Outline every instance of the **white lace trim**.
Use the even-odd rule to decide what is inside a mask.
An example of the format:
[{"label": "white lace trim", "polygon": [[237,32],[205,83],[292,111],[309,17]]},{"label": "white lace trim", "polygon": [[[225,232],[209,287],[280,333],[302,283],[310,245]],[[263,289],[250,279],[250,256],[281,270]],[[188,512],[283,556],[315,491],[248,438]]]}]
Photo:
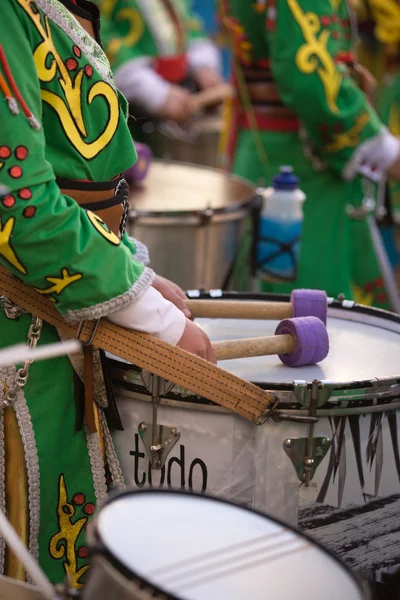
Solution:
[{"label": "white lace trim", "polygon": [[84,320],[93,320],[105,317],[109,314],[122,308],[139,299],[142,295],[151,285],[155,277],[155,273],[150,269],[146,267],[140,277],[127,292],[114,298],[90,307],[82,309],[68,311],[63,315],[66,321],[71,324],[78,323]]},{"label": "white lace trim", "polygon": [[70,38],[84,53],[93,66],[105,81],[115,88],[114,78],[107,58],[101,47],[91,35],[84,29],[76,18],[58,0],[36,0],[36,3],[46,15],[66,33]]},{"label": "white lace trim", "polygon": [[98,433],[90,433],[86,425],[85,426],[85,431],[88,451],[91,468],[94,491],[96,499],[96,505],[98,509],[101,506],[107,498],[108,494],[106,482],[106,477],[104,463],[100,445]]},{"label": "white lace trim", "polygon": [[[13,405],[18,423],[24,449],[28,483],[29,509],[29,542],[28,547],[31,554],[37,562],[39,558],[39,539],[40,517],[40,480],[39,463],[35,438],[31,417],[24,393],[23,389],[19,388],[16,395],[16,399]],[[7,387],[11,388],[15,388],[16,370],[12,365],[4,370]]]},{"label": "white lace trim", "polygon": [[126,489],[123,475],[119,460],[113,443],[112,437],[103,412],[104,411],[100,410],[100,420],[105,448],[107,462],[113,484],[121,491]]},{"label": "white lace trim", "polygon": [[136,248],[136,252],[133,256],[135,260],[147,266],[150,262],[149,250],[148,249],[143,243],[138,240],[134,238],[129,236],[129,238]]}]

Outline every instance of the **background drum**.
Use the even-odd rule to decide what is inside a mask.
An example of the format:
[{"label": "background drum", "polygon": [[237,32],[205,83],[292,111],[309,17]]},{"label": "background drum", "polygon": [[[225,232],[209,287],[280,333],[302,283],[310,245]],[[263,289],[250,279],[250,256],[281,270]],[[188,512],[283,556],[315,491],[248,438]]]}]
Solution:
[{"label": "background drum", "polygon": [[[226,175],[215,170],[166,161],[155,161],[151,166],[147,178],[142,187],[131,187],[130,203],[131,209],[127,228],[129,233],[149,247],[152,268],[157,272],[174,281],[184,289],[225,287],[229,281],[233,266],[237,261],[237,252],[246,221],[255,207],[255,191],[250,184],[239,178]],[[240,258],[244,268],[250,256],[246,255]]]},{"label": "background drum", "polygon": [[124,598],[139,600],[151,598],[184,600],[248,600],[263,600],[267,597],[276,600],[291,600],[299,596],[312,600],[360,600],[364,597],[358,583],[345,567],[314,542],[282,524],[256,512],[219,500],[173,492],[148,491],[139,493],[127,493],[111,501],[101,510],[94,524],[93,540],[94,554],[92,569],[83,595],[84,600],[96,600],[101,597],[113,600]]},{"label": "background drum", "polygon": [[[266,423],[257,427],[185,390],[160,384],[160,398],[155,414],[150,394],[142,380],[140,372],[129,365],[114,361],[111,368],[125,432],[115,434],[115,439],[127,484],[140,488],[151,485],[156,488],[172,487],[216,494],[264,510],[308,531],[344,558],[349,565],[369,576],[378,578],[386,571],[400,568],[400,470],[399,447],[400,369],[398,363],[398,351],[400,339],[400,316],[346,302],[332,302],[328,312],[328,328],[331,344],[330,356],[319,365],[294,369],[286,367],[275,357],[256,358],[220,363],[224,368],[273,392],[280,402]],[[276,326],[274,321],[252,321],[199,319],[199,323],[214,340],[270,335]],[[151,469],[146,449],[155,415],[164,431],[169,453],[161,470]],[[254,299],[283,299],[279,296],[256,295]],[[224,294],[223,298],[238,298],[237,294]]]}]

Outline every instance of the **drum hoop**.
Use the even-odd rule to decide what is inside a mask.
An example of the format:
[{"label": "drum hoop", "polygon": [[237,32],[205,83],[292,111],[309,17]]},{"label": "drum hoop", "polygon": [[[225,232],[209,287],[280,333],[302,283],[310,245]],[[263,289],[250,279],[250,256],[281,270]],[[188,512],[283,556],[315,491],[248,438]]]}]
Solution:
[{"label": "drum hoop", "polygon": [[[331,385],[331,395],[319,412],[321,416],[339,415],[366,414],[370,412],[388,412],[398,408],[396,400],[400,400],[400,373],[389,377],[368,379],[355,381],[333,382],[322,381],[322,385]],[[333,315],[353,321],[370,324],[393,332],[400,331],[400,315],[381,309],[369,307],[352,302],[329,299],[328,315]],[[219,290],[212,290],[208,292],[201,292],[197,290],[187,292],[189,298],[203,299],[246,300],[263,300],[289,302],[291,296],[280,294],[259,293],[223,292]],[[300,383],[296,380],[292,382],[273,383],[252,381],[255,385],[274,394],[280,401],[282,407],[294,413],[308,408],[297,399],[295,392],[295,383]],[[182,398],[180,389],[176,387],[161,400],[160,404],[174,406],[178,403],[183,408],[189,408],[201,410],[218,410],[218,405],[186,392]],[[134,383],[118,379],[113,375],[114,384],[127,391],[145,394],[143,387]],[[109,359],[111,369],[141,372],[137,368],[126,363]],[[311,390],[312,382],[301,382],[306,390]],[[221,408],[221,412],[230,413]]]},{"label": "drum hoop", "polygon": [[[256,509],[243,505],[239,505],[224,498],[182,490],[162,489],[142,489],[140,490],[125,490],[118,494],[106,500],[102,506],[102,509],[111,504],[126,496],[157,494],[181,495],[200,498],[208,498],[219,503],[231,506],[235,506],[240,509],[269,520],[304,539],[327,555],[347,573],[359,589],[361,595],[365,600],[369,600],[362,585],[361,579],[350,569],[346,563],[318,541],[306,533],[297,529],[275,517],[273,517]],[[100,511],[93,524],[94,547],[92,549],[92,554],[102,554],[121,573],[131,581],[137,580],[142,584],[150,587],[158,594],[162,594],[169,600],[184,600],[183,598],[174,595],[155,584],[150,582],[141,575],[122,564],[118,558],[114,556],[110,550],[106,546],[97,529],[97,522],[101,512]]]},{"label": "drum hoop", "polygon": [[[248,188],[249,196],[241,200],[233,202],[226,206],[214,209],[210,208],[211,216],[240,212],[246,209],[249,210],[254,204],[254,208],[261,198],[259,193],[249,181],[237,175],[230,174],[224,174],[229,181],[245,184]],[[128,218],[133,221],[140,218],[153,218],[151,219],[194,217],[200,219],[207,217],[208,209],[190,210],[176,210],[166,211],[138,210],[134,209],[129,212]],[[211,167],[178,161],[155,159],[152,161],[156,164],[174,165],[195,168],[196,170],[211,171],[221,176],[224,175],[221,170]]]}]

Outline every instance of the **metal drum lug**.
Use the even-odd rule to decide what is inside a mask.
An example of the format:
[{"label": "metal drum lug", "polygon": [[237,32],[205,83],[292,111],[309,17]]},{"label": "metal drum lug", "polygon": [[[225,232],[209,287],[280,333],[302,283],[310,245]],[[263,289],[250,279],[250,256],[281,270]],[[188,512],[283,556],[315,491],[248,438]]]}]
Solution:
[{"label": "metal drum lug", "polygon": [[323,437],[317,437],[310,440],[307,438],[289,438],[284,441],[283,446],[285,452],[291,461],[295,469],[297,475],[300,481],[308,485],[313,478],[318,467],[326,455],[330,447],[330,442],[329,438]]},{"label": "metal drum lug", "polygon": [[140,422],[138,430],[141,438],[149,458],[152,469],[158,470],[162,469],[171,450],[180,438],[181,432],[177,427],[173,427],[162,425],[157,425],[155,429],[152,422]]},{"label": "metal drum lug", "polygon": [[318,422],[318,419],[319,418],[305,415],[294,415],[283,411],[275,410],[271,415],[272,419],[277,422],[286,421],[298,423],[309,424],[313,423],[314,424]]},{"label": "metal drum lug", "polygon": [[317,409],[327,403],[331,397],[334,389],[334,385],[332,381],[324,380],[315,380],[310,387],[306,381],[302,380],[298,380],[293,382],[294,393],[297,400],[299,402],[305,407],[310,408],[312,400],[312,393],[316,394],[315,402],[316,401]]}]

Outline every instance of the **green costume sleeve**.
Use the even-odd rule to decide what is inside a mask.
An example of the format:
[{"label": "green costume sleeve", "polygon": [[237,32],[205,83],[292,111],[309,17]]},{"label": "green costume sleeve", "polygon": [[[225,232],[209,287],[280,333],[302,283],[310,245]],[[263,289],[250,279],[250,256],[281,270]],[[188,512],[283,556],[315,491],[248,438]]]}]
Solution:
[{"label": "green costume sleeve", "polygon": [[[46,142],[43,129],[34,130],[22,110],[17,116],[11,114],[6,103],[3,99],[0,103],[1,138],[0,155],[0,183],[2,187],[0,209],[0,259],[3,265],[21,279],[55,301],[58,309],[73,319],[99,317],[132,301],[152,282],[152,272],[133,260],[131,252],[94,214],[81,209],[74,200],[61,194],[51,165],[46,158]],[[42,114],[41,92],[31,44],[29,21],[14,2],[5,2],[0,27],[0,39],[12,73],[28,107],[37,117]]]},{"label": "green costume sleeve", "polygon": [[315,0],[276,0],[276,20],[268,33],[272,71],[284,102],[293,109],[306,129],[311,142],[320,157],[324,159],[331,168],[341,173],[354,152],[362,142],[378,134],[382,125],[377,115],[348,73],[345,65],[338,65],[334,58],[338,53],[340,46],[338,39],[342,34],[338,12],[333,7],[334,3],[329,1],[317,3],[319,8],[323,3],[325,9],[323,15],[320,8],[317,15]]}]

